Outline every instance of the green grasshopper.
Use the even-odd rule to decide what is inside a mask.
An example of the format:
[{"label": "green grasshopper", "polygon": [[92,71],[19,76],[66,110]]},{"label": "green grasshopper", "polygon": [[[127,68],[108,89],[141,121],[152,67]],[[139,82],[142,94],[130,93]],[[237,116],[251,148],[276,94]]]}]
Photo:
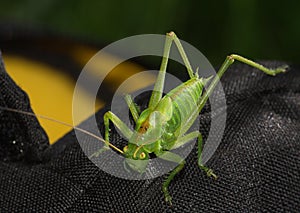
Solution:
[{"label": "green grasshopper", "polygon": [[[185,164],[185,160],[177,154],[168,151],[178,148],[197,138],[198,144],[198,165],[207,175],[216,179],[217,177],[211,169],[203,165],[201,161],[202,147],[202,137],[200,131],[187,132],[195,121],[221,77],[231,64],[236,60],[254,67],[272,76],[286,71],[287,66],[279,67],[275,69],[269,69],[244,57],[234,54],[227,57],[214,78],[212,80],[204,94],[203,88],[211,79],[199,78],[198,74],[194,73],[186,54],[179,40],[173,31],[166,35],[163,57],[158,76],[147,108],[141,112],[137,106],[133,101],[130,95],[126,95],[125,99],[135,123],[135,131],[133,131],[113,113],[109,111],[104,114],[105,138],[106,145],[92,156],[97,156],[101,153],[106,150],[111,146],[109,139],[110,135],[109,123],[112,122],[120,131],[128,141],[128,145],[124,147],[122,152],[120,149],[116,150],[123,154],[126,159],[126,164],[133,170],[142,173],[144,172],[151,154],[164,160],[177,163],[178,165],[169,175],[163,184],[162,188],[166,202],[171,203],[171,197],[168,191],[168,187],[175,175],[181,171]],[[173,42],[175,43],[186,67],[190,79],[172,90],[163,97],[163,88],[170,50]]]},{"label": "green grasshopper", "polygon": [[[123,155],[126,163],[133,170],[140,173],[144,173],[151,153],[164,160],[174,162],[178,164],[176,168],[172,171],[162,185],[162,189],[166,202],[171,203],[171,197],[168,191],[168,188],[175,175],[181,171],[186,161],[180,156],[169,151],[180,147],[197,138],[198,144],[198,166],[210,177],[217,178],[212,169],[204,166],[201,160],[202,148],[202,137],[200,131],[194,131],[187,133],[195,121],[222,76],[231,64],[236,60],[242,62],[258,69],[272,76],[286,71],[287,65],[273,69],[269,69],[244,57],[234,54],[227,57],[214,78],[199,78],[198,74],[194,72],[179,39],[177,37],[174,32],[169,32],[166,36],[162,62],[156,83],[149,102],[148,108],[141,112],[137,106],[133,101],[130,95],[126,95],[125,99],[135,123],[135,131],[133,131],[113,113],[109,111],[104,114],[105,140],[83,129],[46,116],[31,113],[5,107],[0,107],[0,109],[23,114],[39,117],[71,127],[95,138],[105,143],[105,146],[93,154],[91,157],[96,157],[111,147]],[[170,50],[173,41],[177,47],[185,65],[190,79],[172,90],[163,97],[163,89]],[[110,132],[109,125],[110,121],[114,124],[126,138],[129,143],[122,150],[110,143]],[[203,92],[203,88],[210,82],[205,92]]]}]

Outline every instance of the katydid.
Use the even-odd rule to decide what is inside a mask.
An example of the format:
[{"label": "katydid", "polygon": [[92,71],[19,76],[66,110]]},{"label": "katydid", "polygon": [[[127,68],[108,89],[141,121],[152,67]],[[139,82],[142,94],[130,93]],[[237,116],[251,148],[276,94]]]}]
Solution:
[{"label": "katydid", "polygon": [[[166,202],[171,203],[171,197],[169,193],[168,188],[175,175],[181,171],[186,161],[178,155],[169,151],[180,147],[188,143],[193,139],[197,139],[198,145],[198,165],[209,177],[218,178],[211,168],[204,166],[201,160],[202,148],[202,137],[200,131],[194,131],[187,133],[195,121],[222,76],[231,64],[236,60],[256,68],[272,76],[286,71],[287,66],[282,66],[275,69],[269,69],[255,62],[238,55],[234,54],[227,56],[216,75],[213,79],[209,78],[205,79],[198,76],[193,70],[186,54],[179,40],[174,32],[167,33],[161,65],[155,85],[147,108],[141,112],[130,95],[126,95],[125,99],[135,123],[135,130],[133,131],[111,111],[106,112],[103,117],[105,132],[103,139],[87,131],[62,122],[58,122],[64,125],[71,126],[75,129],[96,138],[105,143],[104,147],[93,154],[92,157],[97,157],[103,152],[112,148],[124,156],[126,164],[133,170],[142,173],[144,172],[151,153],[164,160],[174,162],[178,164],[176,168],[172,171],[162,185],[162,189]],[[190,79],[172,90],[163,97],[163,91],[166,72],[170,50],[173,42],[174,42],[182,58],[188,73]],[[110,132],[109,125],[111,121],[114,125],[124,136],[129,144],[123,148],[123,151],[110,143]],[[1,107],[1,109],[35,116],[33,113],[25,112],[18,110]],[[39,117],[54,121],[56,120],[43,116]],[[206,85],[206,92],[202,91]]]},{"label": "katydid", "polygon": [[[109,147],[109,123],[110,121],[118,128],[128,141],[128,145],[123,148],[123,154],[126,158],[127,162],[131,169],[138,172],[144,172],[148,163],[143,163],[139,160],[148,160],[153,152],[156,156],[168,161],[178,163],[178,165],[169,175],[163,184],[162,188],[166,202],[171,203],[171,197],[168,191],[168,187],[173,178],[184,167],[185,161],[183,158],[176,154],[168,151],[179,147],[196,138],[198,141],[198,165],[207,175],[216,179],[217,177],[211,169],[203,165],[201,161],[202,145],[202,137],[200,131],[195,131],[185,134],[195,121],[221,77],[231,64],[236,60],[242,62],[258,69],[269,75],[274,75],[286,71],[287,65],[273,69],[269,69],[257,63],[238,55],[234,54],[228,56],[215,76],[207,88],[206,92],[203,93],[204,86],[210,82],[210,79],[199,78],[198,74],[194,73],[186,54],[179,40],[173,31],[166,35],[163,57],[157,80],[154,87],[149,103],[148,108],[141,113],[129,94],[124,97],[135,122],[135,131],[133,131],[114,114],[110,111],[106,112],[104,116],[105,136],[106,146],[94,154],[95,157]],[[175,43],[186,67],[190,79],[172,90],[163,97],[163,88],[170,50],[173,42]]]}]

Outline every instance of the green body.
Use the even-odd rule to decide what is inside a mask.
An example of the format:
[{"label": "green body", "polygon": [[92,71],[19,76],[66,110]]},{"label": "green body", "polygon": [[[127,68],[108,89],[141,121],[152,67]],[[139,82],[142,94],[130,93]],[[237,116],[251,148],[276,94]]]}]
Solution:
[{"label": "green body", "polygon": [[[191,114],[196,111],[203,90],[204,82],[202,78],[195,77],[173,89],[169,93],[164,96],[154,109],[148,108],[141,113],[141,115],[137,121],[135,132],[129,140],[130,143],[138,145],[134,149],[134,151],[137,147],[141,147],[139,151],[136,155],[131,155],[125,156],[135,159],[139,159],[138,153],[144,152],[147,156],[150,153],[154,153],[158,155],[163,151],[167,151],[172,149],[176,145],[177,139],[181,137],[183,132],[182,124],[187,124],[191,119],[194,121],[198,116],[191,118]],[[126,150],[128,154],[130,150]],[[193,122],[188,123],[193,124]]]},{"label": "green body", "polygon": [[177,138],[181,136],[182,127],[188,123],[194,123],[192,122],[188,122],[191,118],[194,122],[197,116],[190,118],[192,112],[197,111],[197,106],[199,105],[199,101],[201,97],[203,88],[204,86],[204,82],[202,78],[196,78],[191,79],[172,90],[166,96],[162,98],[162,101],[167,98],[170,98],[172,103],[171,108],[172,106],[172,114],[171,119],[168,120],[165,126],[163,126],[163,131],[162,140],[163,138],[162,147],[165,150],[171,150],[175,143]]},{"label": "green body", "polygon": [[[274,75],[285,71],[287,66],[280,67],[275,69],[270,69],[238,55],[232,55],[228,56],[222,65],[217,74],[211,81],[206,89],[206,93],[203,93],[203,87],[211,80],[200,78],[194,72],[179,40],[173,32],[167,34],[165,43],[164,52],[159,74],[150,99],[148,108],[141,113],[130,96],[126,94],[125,99],[133,116],[135,123],[135,131],[130,130],[116,115],[109,111],[104,115],[105,135],[106,146],[92,155],[97,157],[101,153],[111,147],[122,153],[126,158],[126,162],[131,169],[141,173],[145,171],[148,161],[150,153],[154,153],[156,156],[168,161],[176,162],[178,165],[169,175],[162,187],[166,201],[171,203],[171,197],[168,191],[168,187],[173,178],[183,167],[185,162],[183,158],[173,153],[168,151],[179,147],[196,138],[198,139],[198,166],[207,173],[208,176],[217,177],[212,170],[204,166],[201,161],[202,147],[202,137],[200,131],[187,132],[193,124],[218,82],[220,78],[232,63],[236,60],[240,61],[256,68],[270,75]],[[188,72],[190,79],[172,90],[162,98],[162,93],[169,54],[172,42],[175,43],[184,62]],[[119,129],[128,141],[128,145],[121,151],[109,143],[109,123],[110,121]]]}]

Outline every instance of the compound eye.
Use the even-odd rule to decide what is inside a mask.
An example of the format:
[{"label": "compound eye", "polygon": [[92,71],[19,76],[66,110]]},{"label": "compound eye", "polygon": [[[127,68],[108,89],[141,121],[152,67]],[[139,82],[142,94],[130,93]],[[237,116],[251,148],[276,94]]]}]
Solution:
[{"label": "compound eye", "polygon": [[140,159],[144,159],[146,156],[147,155],[143,152],[142,152],[139,157]]},{"label": "compound eye", "polygon": [[128,148],[128,146],[125,146],[123,149],[124,152],[127,152]]}]

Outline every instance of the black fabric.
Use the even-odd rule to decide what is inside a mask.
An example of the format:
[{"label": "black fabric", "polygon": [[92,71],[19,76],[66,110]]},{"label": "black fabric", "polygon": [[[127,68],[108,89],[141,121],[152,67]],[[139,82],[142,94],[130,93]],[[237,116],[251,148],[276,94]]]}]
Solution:
[{"label": "black fabric", "polygon": [[[218,149],[207,165],[213,169],[220,179],[214,180],[206,176],[197,166],[197,153],[195,148],[188,157],[186,166],[176,177],[169,187],[170,193],[173,198],[171,207],[166,203],[161,189],[162,183],[166,176],[144,181],[133,181],[117,178],[100,170],[85,156],[77,142],[73,131],[68,134],[51,147],[47,148],[46,136],[34,117],[4,111],[0,111],[1,138],[0,149],[1,153],[0,170],[0,207],[2,211],[18,211],[23,210],[71,212],[93,211],[102,212],[194,212],[213,211],[218,212],[225,211],[236,212],[277,211],[300,212],[300,94],[300,70],[292,65],[288,72],[274,77],[267,76],[259,71],[246,65],[240,64],[231,67],[222,80],[227,100],[227,120],[225,133]],[[1,106],[5,106],[30,111],[29,100],[23,91],[15,85],[5,72],[3,64],[1,64],[1,92],[0,96]],[[201,125],[200,130],[206,139],[210,125],[210,116],[209,107],[206,107],[200,117]],[[103,129],[102,118],[107,108],[97,113],[99,120],[99,127]],[[112,138],[115,144],[124,143],[115,133]],[[264,62],[265,65],[273,67],[283,63],[275,62]],[[80,126],[89,129],[89,119]],[[24,161],[24,159],[42,159],[42,162],[30,161]],[[145,103],[147,99],[143,98],[140,103]],[[20,155],[21,143],[23,151]],[[18,146],[11,141],[17,141]]]},{"label": "black fabric", "polygon": [[[43,152],[47,149],[49,145],[47,136],[43,129],[40,126],[36,118],[27,115],[5,112],[0,110],[1,121],[0,124],[0,159],[4,161],[16,159],[20,160],[35,161],[41,161]],[[2,60],[1,51],[0,54],[0,106],[31,112],[30,103],[27,94],[19,88],[7,74]]]}]

